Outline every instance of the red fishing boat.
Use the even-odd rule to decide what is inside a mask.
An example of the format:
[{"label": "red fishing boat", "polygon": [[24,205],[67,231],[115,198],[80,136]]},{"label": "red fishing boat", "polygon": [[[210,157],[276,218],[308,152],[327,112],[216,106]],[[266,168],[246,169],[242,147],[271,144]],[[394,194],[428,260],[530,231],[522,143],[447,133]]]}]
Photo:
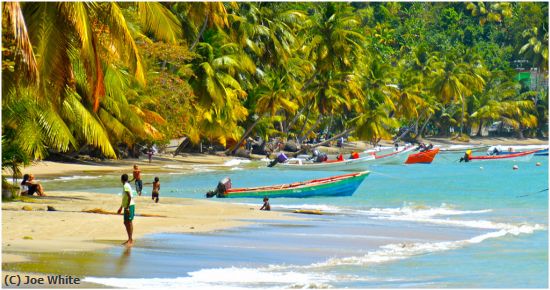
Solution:
[{"label": "red fishing boat", "polygon": [[467,158],[471,161],[472,160],[488,160],[509,159],[516,159],[519,157],[523,157],[523,156],[527,157],[531,157],[532,154],[539,151],[539,149],[527,151],[522,152],[512,153],[500,155],[496,155],[476,156],[470,156]]},{"label": "red fishing boat", "polygon": [[438,153],[439,153],[440,148],[435,148],[429,150],[409,155],[406,161],[405,160],[405,164],[412,164],[419,163],[430,164]]}]

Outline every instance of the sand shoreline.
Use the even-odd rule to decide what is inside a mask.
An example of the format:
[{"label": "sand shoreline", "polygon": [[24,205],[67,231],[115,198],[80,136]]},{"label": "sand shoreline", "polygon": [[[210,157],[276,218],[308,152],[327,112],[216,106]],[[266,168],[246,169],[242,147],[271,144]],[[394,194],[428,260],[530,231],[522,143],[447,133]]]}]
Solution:
[{"label": "sand shoreline", "polygon": [[[120,203],[120,196],[116,195],[81,192],[49,192],[49,197],[29,198],[24,201],[6,202],[2,204],[2,216],[3,228],[2,235],[3,263],[25,262],[25,253],[79,251],[93,251],[118,246],[127,239],[121,215],[86,213],[81,211],[98,208],[115,213]],[[295,219],[281,212],[271,212],[259,211],[257,207],[232,204],[222,201],[200,200],[184,198],[164,198],[160,204],[152,203],[148,196],[137,197],[136,215],[134,234],[138,247],[140,238],[145,235],[159,233],[193,233],[214,231],[242,226],[261,220]],[[47,211],[47,206],[55,207],[56,211]]]}]

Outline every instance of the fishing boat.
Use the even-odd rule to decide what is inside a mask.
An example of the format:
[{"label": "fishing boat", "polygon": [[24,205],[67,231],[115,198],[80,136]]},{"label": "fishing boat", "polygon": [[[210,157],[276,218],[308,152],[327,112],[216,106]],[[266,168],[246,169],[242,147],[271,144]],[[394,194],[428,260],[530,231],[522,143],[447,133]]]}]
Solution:
[{"label": "fishing boat", "polygon": [[543,149],[538,151],[534,153],[534,156],[548,156],[548,147],[547,149]]},{"label": "fishing boat", "polygon": [[376,159],[375,155],[370,154],[366,156],[354,159],[338,160],[332,160],[321,162],[315,162],[309,161],[302,159],[289,159],[287,162],[278,164],[277,167],[283,169],[306,170],[348,171],[360,171],[365,169],[368,162]]},{"label": "fishing boat", "polygon": [[266,196],[270,198],[278,197],[297,198],[301,198],[317,196],[351,196],[369,174],[369,171],[363,171],[354,173],[335,176],[294,183],[268,186],[245,188],[231,188],[231,181],[227,178],[219,183],[216,190],[207,193],[207,197],[211,197],[216,196],[220,198],[262,198]]},{"label": "fishing boat", "polygon": [[495,155],[477,156],[469,156],[468,158],[470,161],[475,160],[504,160],[508,159],[509,160],[513,160],[511,159],[518,161],[522,160],[527,160],[531,158],[535,152],[539,151],[538,148],[537,150],[533,150],[521,152],[519,152],[511,154]]},{"label": "fishing boat", "polygon": [[409,155],[406,161],[405,160],[405,164],[412,164],[419,163],[430,164],[438,153],[440,149],[438,148],[428,150]]},{"label": "fishing boat", "polygon": [[380,155],[376,154],[375,156],[375,160],[370,163],[378,164],[399,163],[401,163],[406,160],[407,154],[405,154],[415,149],[415,146],[408,146],[401,149],[401,150],[385,154]]}]

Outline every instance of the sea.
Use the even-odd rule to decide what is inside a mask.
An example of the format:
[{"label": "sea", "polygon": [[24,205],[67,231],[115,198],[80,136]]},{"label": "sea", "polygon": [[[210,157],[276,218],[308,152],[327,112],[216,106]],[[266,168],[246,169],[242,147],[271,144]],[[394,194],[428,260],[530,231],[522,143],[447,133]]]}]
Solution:
[{"label": "sea", "polygon": [[[95,253],[87,260],[76,254],[64,253],[61,264],[56,266],[63,273],[85,269],[85,281],[123,288],[255,288],[291,289],[310,288],[548,288],[548,156],[534,156],[528,160],[504,160],[457,162],[464,152],[441,152],[431,164],[389,164],[367,166],[370,174],[351,197],[270,198],[272,210],[285,212],[302,219],[260,221],[247,226],[205,233],[190,234],[161,233],[142,237],[131,250],[115,247]],[[234,159],[220,166],[196,165],[193,172],[180,172],[178,166],[168,166],[172,173],[160,173],[161,197],[205,199],[205,193],[215,188],[219,180],[230,176],[234,188],[288,183],[342,174],[334,171],[306,171],[266,168],[266,162]],[[120,194],[119,175],[73,176],[42,181],[49,190],[68,190]],[[218,202],[244,204],[258,208],[262,205],[261,199],[217,199]],[[325,215],[298,215],[291,212],[296,209],[319,209]],[[160,174],[144,172],[143,177],[147,183]],[[147,195],[151,191],[146,185],[144,191]]]}]

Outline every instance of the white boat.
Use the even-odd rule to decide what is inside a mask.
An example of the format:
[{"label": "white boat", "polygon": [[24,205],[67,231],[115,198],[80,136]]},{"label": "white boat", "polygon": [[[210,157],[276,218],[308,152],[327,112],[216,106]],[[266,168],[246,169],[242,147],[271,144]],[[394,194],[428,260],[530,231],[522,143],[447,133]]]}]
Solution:
[{"label": "white boat", "polygon": [[278,164],[275,167],[283,169],[306,170],[315,170],[338,171],[360,171],[364,170],[369,162],[376,159],[375,155],[369,155],[355,159],[347,159],[342,161],[334,160],[322,162],[314,162],[302,159],[296,158],[289,159],[287,162]]},{"label": "white boat", "polygon": [[370,163],[375,164],[401,164],[407,159],[408,155],[407,153],[412,151],[417,147],[410,145],[412,146],[401,147],[399,148],[403,148],[400,150],[385,154],[377,154],[375,155],[375,159]]}]

